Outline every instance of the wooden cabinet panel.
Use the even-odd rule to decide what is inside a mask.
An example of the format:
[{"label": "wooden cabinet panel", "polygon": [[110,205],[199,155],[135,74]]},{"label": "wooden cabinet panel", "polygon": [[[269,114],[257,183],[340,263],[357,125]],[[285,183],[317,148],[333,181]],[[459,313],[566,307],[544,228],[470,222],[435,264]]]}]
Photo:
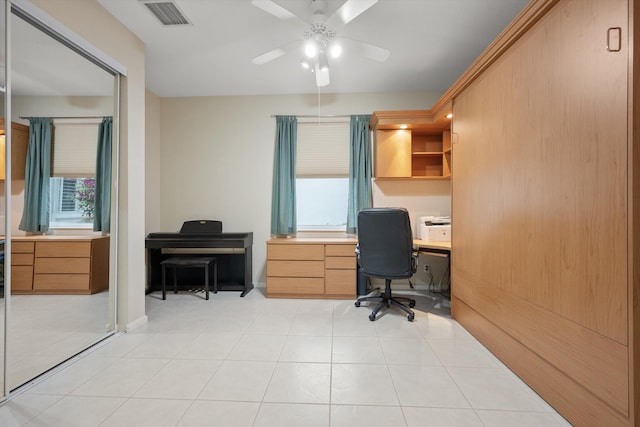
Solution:
[{"label": "wooden cabinet panel", "polygon": [[332,256],[355,257],[355,243],[353,244],[343,244],[337,245],[331,244],[327,244],[325,248],[325,254],[327,257]]},{"label": "wooden cabinet panel", "polygon": [[34,242],[19,241],[12,239],[11,244],[11,248],[12,254],[17,253],[33,253],[34,251]]},{"label": "wooden cabinet panel", "polygon": [[324,261],[283,261],[275,260],[273,261],[269,261],[267,265],[267,276],[292,277],[324,277]]},{"label": "wooden cabinet panel", "polygon": [[47,273],[52,274],[62,274],[66,273],[79,274],[86,274],[90,273],[90,258],[36,258],[34,272],[37,274]]},{"label": "wooden cabinet panel", "polygon": [[[574,425],[638,425],[639,415],[638,296],[638,230],[638,142],[630,139],[631,119],[637,123],[637,109],[630,109],[631,81],[637,98],[638,69],[630,69],[628,0],[561,0],[455,97],[453,131],[457,138],[453,154],[456,170],[452,193],[453,228],[452,291],[452,315]],[[610,27],[620,26],[622,45],[620,52],[607,51],[604,40]]]},{"label": "wooden cabinet panel", "polygon": [[324,260],[324,245],[306,244],[302,245],[288,244],[280,244],[276,245],[270,245],[268,248],[268,260]]},{"label": "wooden cabinet panel", "polygon": [[11,287],[12,293],[20,293],[25,291],[32,292],[33,280],[33,266],[12,266],[11,271]]},{"label": "wooden cabinet panel", "polygon": [[354,255],[350,257],[327,257],[325,261],[325,269],[347,269],[356,270],[356,259]]},{"label": "wooden cabinet panel", "polygon": [[29,266],[33,265],[34,261],[34,254],[32,253],[12,253],[11,262],[12,266],[25,266],[25,265]]},{"label": "wooden cabinet panel", "polygon": [[324,294],[324,278],[299,278],[273,277],[269,279],[267,291],[267,297],[282,296],[291,297],[309,295],[320,297]]},{"label": "wooden cabinet panel", "polygon": [[91,241],[38,241],[36,244],[36,257],[89,257],[91,254]]},{"label": "wooden cabinet panel", "polygon": [[34,291],[54,291],[62,293],[66,291],[85,291],[89,294],[89,276],[85,274],[34,274]]},{"label": "wooden cabinet panel", "polygon": [[375,177],[407,178],[411,177],[411,132],[408,130],[378,130],[375,135]]},{"label": "wooden cabinet panel", "polygon": [[356,270],[354,268],[349,270],[345,269],[341,270],[338,269],[334,270],[327,270],[325,273],[325,292],[327,295],[340,296],[355,297],[356,291]]}]

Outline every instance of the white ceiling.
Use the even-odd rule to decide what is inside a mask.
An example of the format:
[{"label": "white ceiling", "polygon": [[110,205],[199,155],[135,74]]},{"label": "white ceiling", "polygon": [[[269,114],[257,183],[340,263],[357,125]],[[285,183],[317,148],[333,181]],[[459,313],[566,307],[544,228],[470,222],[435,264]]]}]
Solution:
[{"label": "white ceiling", "polygon": [[[164,28],[139,0],[96,0],[141,39],[146,45],[146,86],[161,97],[317,93],[314,74],[302,69],[299,63],[303,52],[291,52],[263,65],[253,64],[252,58],[293,41],[302,41],[305,28],[289,21],[281,20],[251,4],[251,0],[173,0],[193,25]],[[445,91],[525,6],[528,0],[381,0],[342,28],[335,28],[338,37],[347,37],[388,49],[392,53],[387,61],[379,62],[366,58],[358,53],[345,51],[339,59],[330,59],[330,84],[320,90],[325,93],[404,92],[419,91]],[[278,4],[306,21],[311,11],[309,0],[273,0]],[[328,17],[343,4],[345,0],[328,0]]]}]

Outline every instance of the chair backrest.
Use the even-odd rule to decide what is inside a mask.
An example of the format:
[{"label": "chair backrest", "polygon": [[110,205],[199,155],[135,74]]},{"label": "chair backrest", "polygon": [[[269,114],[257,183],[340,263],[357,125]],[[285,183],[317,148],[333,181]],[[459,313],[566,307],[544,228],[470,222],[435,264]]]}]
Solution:
[{"label": "chair backrest", "polygon": [[415,271],[415,263],[413,247],[413,240],[409,216],[407,210],[403,208],[367,208],[360,211],[358,215],[358,263],[365,274],[374,277],[394,279],[408,278],[412,276]]}]

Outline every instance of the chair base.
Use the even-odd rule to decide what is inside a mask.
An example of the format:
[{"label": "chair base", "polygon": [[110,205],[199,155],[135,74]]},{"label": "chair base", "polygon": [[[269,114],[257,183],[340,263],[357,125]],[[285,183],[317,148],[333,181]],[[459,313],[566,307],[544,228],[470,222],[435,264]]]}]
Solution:
[{"label": "chair base", "polygon": [[[407,297],[393,297],[391,293],[391,285],[390,287],[391,280],[387,279],[385,281],[385,288],[384,293],[378,296],[367,296],[359,297],[355,303],[355,307],[360,307],[362,302],[377,302],[377,304],[369,315],[369,320],[374,321],[378,313],[382,307],[387,307],[394,306],[406,312],[408,321],[413,321],[415,317],[415,313],[410,308],[415,307],[415,300]],[[402,304],[401,300],[409,305]]]}]

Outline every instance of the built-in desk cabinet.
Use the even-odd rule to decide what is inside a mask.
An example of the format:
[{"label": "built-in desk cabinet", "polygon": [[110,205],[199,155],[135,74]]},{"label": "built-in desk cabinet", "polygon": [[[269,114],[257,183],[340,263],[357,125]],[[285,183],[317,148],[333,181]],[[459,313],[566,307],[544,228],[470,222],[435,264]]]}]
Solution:
[{"label": "built-in desk cabinet", "polygon": [[385,111],[374,112],[369,126],[374,130],[374,171],[376,179],[450,179],[452,170],[451,157],[451,140],[450,121],[446,116],[436,117],[429,110]]},{"label": "built-in desk cabinet", "polygon": [[355,254],[356,239],[350,238],[337,239],[301,238],[277,238],[267,241],[267,297],[294,298],[354,298],[356,294],[357,261]]},{"label": "built-in desk cabinet", "polygon": [[11,285],[13,294],[92,294],[108,289],[109,283],[109,236],[21,236],[11,238],[11,271],[12,277]]}]

